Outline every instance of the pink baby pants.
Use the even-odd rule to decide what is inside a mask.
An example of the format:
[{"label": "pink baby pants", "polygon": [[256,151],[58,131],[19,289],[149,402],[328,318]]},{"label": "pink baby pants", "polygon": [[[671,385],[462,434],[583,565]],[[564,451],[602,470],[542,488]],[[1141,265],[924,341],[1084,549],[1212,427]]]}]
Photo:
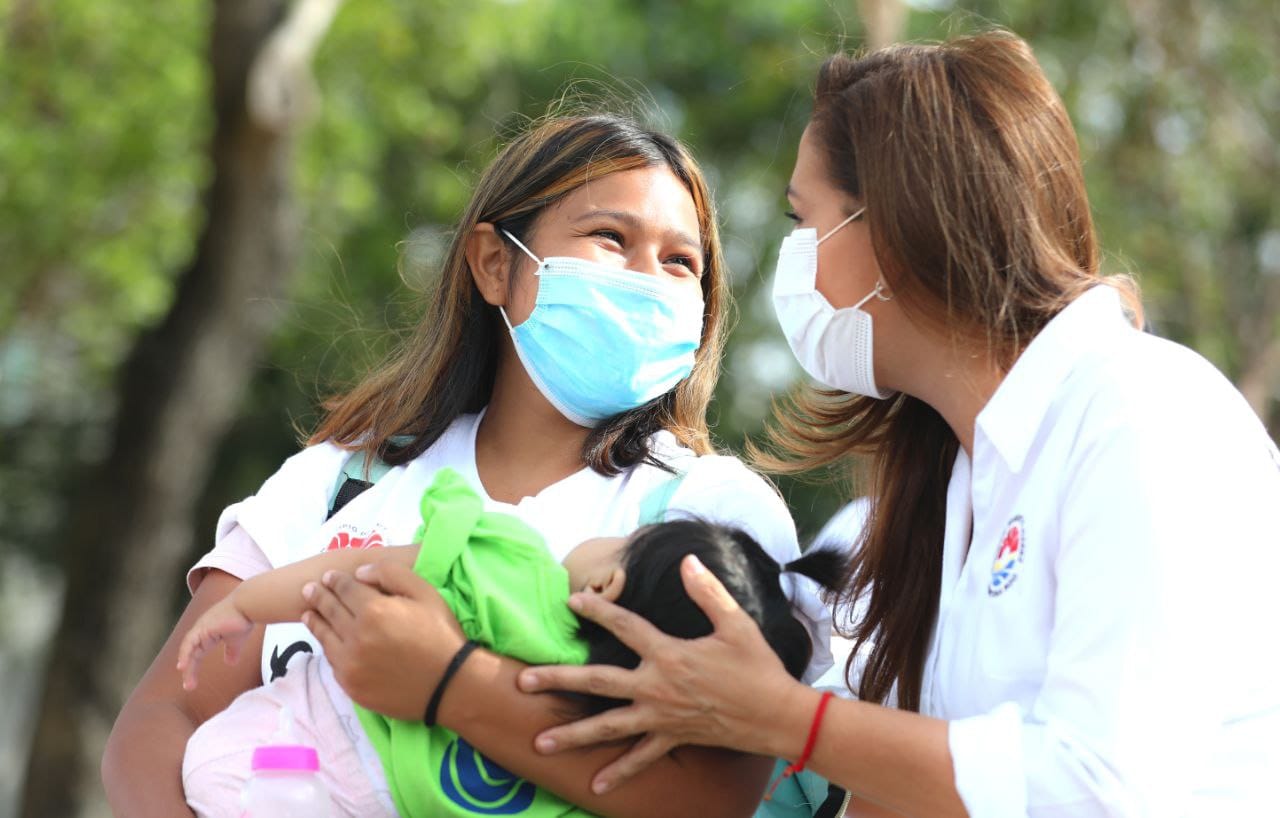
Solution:
[{"label": "pink baby pants", "polygon": [[192,735],[187,745],[182,774],[187,803],[200,818],[240,818],[242,812],[241,791],[251,774],[250,761],[255,747],[276,742],[281,709],[288,706],[293,716],[293,736],[297,743],[316,747],[319,757],[319,776],[331,796],[338,815],[365,818],[397,818],[379,763],[348,700],[335,703],[326,687],[336,689],[324,658],[301,653],[291,660],[286,675],[273,682],[240,695],[225,710],[206,721]]}]

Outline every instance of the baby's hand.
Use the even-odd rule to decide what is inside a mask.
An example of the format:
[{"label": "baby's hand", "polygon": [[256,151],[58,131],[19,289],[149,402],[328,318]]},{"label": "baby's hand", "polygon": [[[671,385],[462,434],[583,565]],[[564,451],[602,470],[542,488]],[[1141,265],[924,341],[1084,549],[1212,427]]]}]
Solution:
[{"label": "baby's hand", "polygon": [[197,687],[196,672],[202,656],[220,642],[224,642],[224,654],[227,664],[234,664],[238,661],[241,647],[255,625],[233,604],[234,592],[208,609],[197,621],[185,636],[180,647],[177,668],[183,675],[183,688],[189,691]]}]

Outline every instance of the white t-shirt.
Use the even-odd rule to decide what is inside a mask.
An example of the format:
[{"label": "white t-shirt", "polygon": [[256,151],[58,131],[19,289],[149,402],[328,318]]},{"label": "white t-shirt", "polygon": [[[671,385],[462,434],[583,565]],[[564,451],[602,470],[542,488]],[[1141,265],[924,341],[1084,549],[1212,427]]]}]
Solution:
[{"label": "white t-shirt", "polygon": [[1280,654],[1275,637],[1280,617],[1280,456],[1251,409],[1226,379],[1193,351],[1133,329],[1124,319],[1116,292],[1103,285],[1074,301],[1033,340],[977,419],[972,460],[961,450],[949,484],[940,607],[924,676],[922,712],[950,720],[949,739],[957,788],[970,814],[992,818],[1023,816],[1280,816]]},{"label": "white t-shirt", "polygon": [[[437,469],[448,466],[460,472],[485,499],[487,509],[515,514],[540,532],[557,560],[579,543],[594,536],[627,536],[641,524],[642,505],[673,476],[651,465],[640,465],[610,478],[586,468],[511,506],[488,498],[476,470],[475,439],[482,414],[460,416],[428,450],[410,463],[393,468],[326,523],[325,519],[336,484],[350,453],[329,443],[309,447],[286,461],[255,495],[225,509],[219,520],[215,547],[190,570],[187,583],[193,590],[205,568],[219,568],[243,580],[262,571],[334,548],[410,543],[420,522],[419,499]],[[665,431],[655,435],[652,448],[657,457],[683,474],[668,502],[666,518],[686,513],[743,529],[782,564],[799,556],[795,528],[784,503],[773,487],[733,456],[696,456]],[[810,579],[784,574],[782,582],[814,644],[814,653],[804,678],[811,681],[830,666],[829,641],[830,615]],[[267,639],[270,645],[303,638],[315,644],[302,625],[270,626],[280,635]],[[264,679],[270,677],[271,648],[263,646]]]}]

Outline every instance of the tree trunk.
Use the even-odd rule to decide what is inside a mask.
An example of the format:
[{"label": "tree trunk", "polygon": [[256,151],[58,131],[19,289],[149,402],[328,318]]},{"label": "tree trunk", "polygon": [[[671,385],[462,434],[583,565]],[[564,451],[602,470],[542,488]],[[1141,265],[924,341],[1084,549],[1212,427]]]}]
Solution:
[{"label": "tree trunk", "polygon": [[1280,429],[1270,422],[1270,411],[1275,400],[1276,387],[1280,382],[1280,336],[1276,336],[1266,347],[1259,351],[1248,360],[1238,380],[1237,384],[1245,398],[1268,426],[1268,430],[1274,439],[1280,442]]},{"label": "tree trunk", "polygon": [[286,13],[285,0],[221,0],[213,4],[210,60],[216,121],[211,153],[214,176],[205,196],[207,218],[190,265],[181,275],[172,307],[161,323],[141,336],[122,370],[112,449],[103,466],[85,479],[72,506],[64,541],[67,584],[61,624],[52,651],[27,774],[22,816],[37,818],[107,814],[99,778],[100,756],[114,717],[167,633],[175,582],[192,547],[193,506],[205,482],[214,452],[233,420],[259,354],[279,316],[277,302],[292,274],[297,256],[298,226],[290,185],[293,131],[261,127],[246,110],[246,82],[255,59]]},{"label": "tree trunk", "polygon": [[897,42],[902,36],[905,30],[908,9],[901,0],[858,0],[858,11],[866,33],[865,44],[868,50],[876,50]]}]

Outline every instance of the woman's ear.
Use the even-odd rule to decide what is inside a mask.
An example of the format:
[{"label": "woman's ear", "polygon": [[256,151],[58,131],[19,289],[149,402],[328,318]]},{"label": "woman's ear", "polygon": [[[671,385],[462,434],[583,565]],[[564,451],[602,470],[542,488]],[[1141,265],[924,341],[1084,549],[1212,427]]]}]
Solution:
[{"label": "woman's ear", "polygon": [[505,243],[492,223],[480,222],[475,225],[466,241],[465,257],[478,290],[487,303],[494,306],[506,306],[508,293],[508,274],[510,266],[510,256]]}]

